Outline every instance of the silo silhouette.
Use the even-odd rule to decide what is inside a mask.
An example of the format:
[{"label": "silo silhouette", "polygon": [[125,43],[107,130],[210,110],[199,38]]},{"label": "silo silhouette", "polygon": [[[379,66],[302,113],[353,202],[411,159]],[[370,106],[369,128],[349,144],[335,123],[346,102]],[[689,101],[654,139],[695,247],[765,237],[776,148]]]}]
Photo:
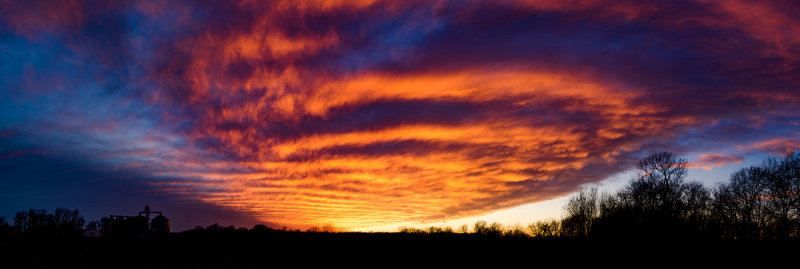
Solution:
[{"label": "silo silhouette", "polygon": [[153,232],[160,233],[169,233],[170,231],[170,220],[162,215],[159,215],[152,220],[151,225],[151,229]]}]

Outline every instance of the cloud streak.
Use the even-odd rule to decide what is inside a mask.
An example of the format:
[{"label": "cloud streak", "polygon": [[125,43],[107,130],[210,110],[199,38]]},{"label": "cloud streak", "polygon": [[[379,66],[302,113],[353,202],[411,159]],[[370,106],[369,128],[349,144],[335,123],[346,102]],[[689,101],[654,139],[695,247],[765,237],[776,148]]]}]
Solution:
[{"label": "cloud streak", "polygon": [[[78,1],[63,1],[54,6],[5,2],[0,18],[5,51],[17,56],[3,66],[3,89],[2,129],[29,134],[36,148],[54,149],[96,160],[104,166],[139,172],[150,187],[229,209],[266,221],[293,226],[331,224],[348,228],[463,217],[557,197],[621,172],[647,151],[660,150],[697,153],[734,149],[766,152],[795,149],[800,106],[798,61],[800,57],[798,7],[788,3],[735,1],[622,2],[584,1],[576,3],[529,1],[311,1],[302,3],[243,1],[109,3],[98,6]],[[696,162],[703,167],[715,167],[742,159],[706,154]],[[29,107],[49,103],[50,110]],[[11,151],[0,154],[12,158],[20,153]]]}]

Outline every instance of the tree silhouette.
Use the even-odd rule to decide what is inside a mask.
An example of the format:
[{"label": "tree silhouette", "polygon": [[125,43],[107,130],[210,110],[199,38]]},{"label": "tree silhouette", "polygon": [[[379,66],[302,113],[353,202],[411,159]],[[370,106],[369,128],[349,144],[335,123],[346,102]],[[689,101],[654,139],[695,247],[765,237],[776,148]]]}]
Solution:
[{"label": "tree silhouette", "polygon": [[337,232],[337,229],[333,226],[329,224],[328,225],[318,226],[313,226],[307,229],[307,232],[326,233],[333,233]]},{"label": "tree silhouette", "polygon": [[476,234],[488,234],[488,226],[486,221],[480,220],[481,221],[476,221],[476,223],[474,225],[473,232]]},{"label": "tree silhouette", "polygon": [[469,233],[469,228],[467,224],[462,224],[464,225],[459,226],[458,231],[460,233],[465,234]]},{"label": "tree silhouette", "polygon": [[[766,187],[765,175],[766,171],[760,167],[756,166],[743,168],[732,174],[728,184],[721,184],[717,192],[717,207],[725,207],[730,214],[728,222],[734,230],[734,237],[744,239],[753,239],[762,238],[766,229],[768,217],[768,210],[766,200],[762,199],[765,193]],[[725,218],[727,216],[719,216]]]},{"label": "tree silhouette", "polygon": [[502,224],[495,222],[489,224],[485,221],[481,220],[482,221],[477,221],[474,225],[474,233],[477,234],[492,236],[503,236],[504,230]]},{"label": "tree silhouette", "polygon": [[774,237],[783,239],[787,238],[792,234],[793,226],[793,221],[797,219],[797,214],[796,210],[798,201],[798,189],[793,186],[796,186],[797,177],[792,175],[798,170],[796,160],[798,158],[796,154],[791,153],[781,157],[771,157],[765,160],[761,166],[765,171],[765,180],[766,186],[765,196],[772,228],[774,229]]},{"label": "tree silhouette", "polygon": [[598,191],[596,187],[594,187],[580,192],[572,197],[564,208],[567,216],[562,222],[561,226],[564,234],[570,236],[585,237],[590,234],[592,224],[599,214],[598,204]]},{"label": "tree silhouette", "polygon": [[11,229],[10,228],[5,218],[6,217],[0,217],[0,238],[8,235]]},{"label": "tree silhouette", "polygon": [[27,212],[25,211],[18,211],[20,212],[16,212],[14,219],[14,226],[19,227],[23,232],[27,230],[29,226]]},{"label": "tree silhouette", "polygon": [[637,237],[646,236],[668,238],[679,236],[697,236],[705,230],[708,220],[711,197],[708,190],[700,182],[684,182],[687,173],[688,161],[670,152],[661,152],[646,156],[637,163],[637,175],[620,191],[613,195],[605,195],[599,199],[599,215],[591,227],[604,236],[628,236]]},{"label": "tree silhouette", "polygon": [[723,237],[738,239],[760,239],[764,238],[779,239],[786,239],[792,237],[797,237],[800,230],[800,211],[798,207],[800,192],[799,184],[800,158],[796,153],[790,153],[782,157],[770,157],[759,165],[747,167],[741,169],[732,174],[729,182],[719,184],[714,190],[715,199],[712,203],[712,214]]},{"label": "tree silhouette", "polygon": [[548,220],[546,221],[538,221],[529,225],[528,228],[532,235],[532,236],[542,238],[548,238],[557,237],[561,236],[561,232],[562,228],[561,225],[562,221],[552,220]]},{"label": "tree silhouette", "polygon": [[47,234],[67,236],[72,235],[77,235],[80,231],[85,223],[85,221],[78,210],[71,210],[64,208],[57,208],[54,214],[49,214],[45,209],[30,209],[27,211],[20,211],[15,214],[14,220],[15,226],[19,227],[23,233],[30,234]]},{"label": "tree silhouette", "polygon": [[514,225],[503,231],[503,236],[508,237],[518,237],[516,238],[523,237],[528,237],[528,235],[523,227],[519,225]]},{"label": "tree silhouette", "polygon": [[86,228],[90,230],[101,231],[101,228],[102,226],[100,221],[90,221],[86,224]]},{"label": "tree silhouette", "polygon": [[631,184],[631,190],[636,194],[638,198],[642,198],[644,205],[651,209],[658,208],[665,216],[670,217],[674,214],[683,193],[683,181],[687,173],[688,161],[671,152],[662,152],[649,155],[640,160],[637,165],[639,172],[636,181]]}]

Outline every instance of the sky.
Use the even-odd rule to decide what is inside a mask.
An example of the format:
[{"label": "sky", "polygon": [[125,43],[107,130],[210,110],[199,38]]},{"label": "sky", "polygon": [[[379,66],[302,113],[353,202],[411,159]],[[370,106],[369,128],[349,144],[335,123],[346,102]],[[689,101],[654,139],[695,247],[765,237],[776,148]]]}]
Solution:
[{"label": "sky", "polygon": [[627,183],[637,160],[653,152],[672,151],[691,161],[689,178],[712,186],[740,167],[756,164],[766,156],[800,149],[800,5],[795,1],[702,0],[698,1],[393,1],[368,0],[250,1],[24,1],[0,0],[0,215],[12,220],[14,212],[31,208],[77,208],[90,221],[109,214],[134,215],[147,204],[171,218],[174,232],[212,223],[250,227],[259,222],[275,227],[303,228],[315,225],[332,225],[346,231],[396,231],[402,225],[458,225],[480,219],[511,225],[558,217],[570,194],[593,185],[612,192]]}]

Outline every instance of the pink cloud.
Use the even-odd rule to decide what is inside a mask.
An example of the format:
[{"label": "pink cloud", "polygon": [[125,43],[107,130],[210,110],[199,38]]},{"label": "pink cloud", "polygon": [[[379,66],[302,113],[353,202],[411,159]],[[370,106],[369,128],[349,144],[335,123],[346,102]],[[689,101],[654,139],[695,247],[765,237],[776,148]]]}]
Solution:
[{"label": "pink cloud", "polygon": [[699,154],[698,159],[691,163],[690,168],[699,168],[705,170],[711,170],[716,167],[720,167],[734,163],[738,164],[741,163],[744,158],[743,156],[735,156],[723,154],[719,155],[709,154]]}]

